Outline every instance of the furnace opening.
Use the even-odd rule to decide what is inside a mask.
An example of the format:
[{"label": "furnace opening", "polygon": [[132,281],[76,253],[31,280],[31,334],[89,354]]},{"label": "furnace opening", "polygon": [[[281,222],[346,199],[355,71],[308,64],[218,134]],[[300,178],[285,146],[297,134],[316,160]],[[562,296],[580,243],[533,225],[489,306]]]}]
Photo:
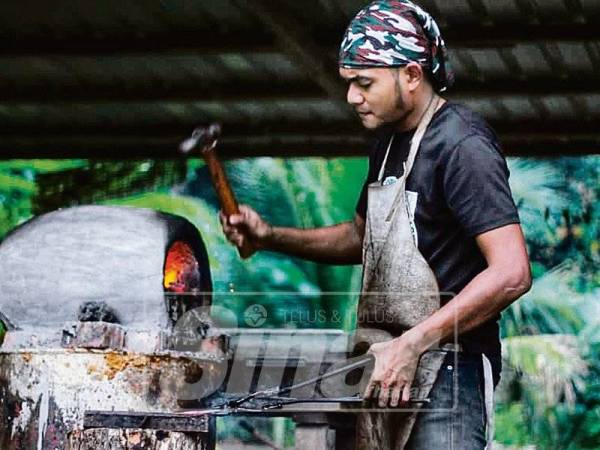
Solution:
[{"label": "furnace opening", "polygon": [[167,253],[165,264],[163,286],[167,292],[178,293],[193,293],[200,291],[201,281],[201,276],[198,262],[195,257],[192,248],[186,243],[182,241],[177,241],[172,244]]}]

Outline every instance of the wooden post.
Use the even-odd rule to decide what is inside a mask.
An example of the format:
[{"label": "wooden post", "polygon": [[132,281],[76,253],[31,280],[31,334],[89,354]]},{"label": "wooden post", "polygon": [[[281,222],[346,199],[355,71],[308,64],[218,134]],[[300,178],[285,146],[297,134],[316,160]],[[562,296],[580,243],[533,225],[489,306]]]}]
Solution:
[{"label": "wooden post", "polygon": [[327,424],[297,424],[295,434],[295,450],[304,450],[308,449],[315,450],[335,450],[335,430],[330,428]]}]

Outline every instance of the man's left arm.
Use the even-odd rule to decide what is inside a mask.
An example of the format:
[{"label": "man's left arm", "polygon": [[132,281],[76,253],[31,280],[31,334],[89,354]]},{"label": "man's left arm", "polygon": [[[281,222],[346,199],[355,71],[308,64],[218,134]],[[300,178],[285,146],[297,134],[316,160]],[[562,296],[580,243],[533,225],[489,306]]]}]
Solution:
[{"label": "man's left arm", "polygon": [[388,395],[391,399],[390,404],[395,407],[399,401],[408,401],[410,387],[412,383],[420,355],[429,348],[445,341],[452,341],[455,332],[461,334],[478,327],[498,314],[530,289],[531,283],[530,267],[523,234],[519,224],[510,224],[476,235],[476,241],[489,266],[470,281],[459,294],[428,318],[396,339],[371,346],[370,352],[374,354],[379,362],[374,369],[371,381],[381,384],[380,397],[380,406],[386,406]]},{"label": "man's left arm", "polygon": [[458,295],[430,317],[409,331],[410,337],[419,348],[424,351],[432,345],[452,339],[457,325],[459,335],[467,332],[483,324],[497,315],[530,289],[531,283],[530,267],[523,234],[519,224],[510,224],[484,233],[476,237],[476,241],[489,266],[474,278]]}]

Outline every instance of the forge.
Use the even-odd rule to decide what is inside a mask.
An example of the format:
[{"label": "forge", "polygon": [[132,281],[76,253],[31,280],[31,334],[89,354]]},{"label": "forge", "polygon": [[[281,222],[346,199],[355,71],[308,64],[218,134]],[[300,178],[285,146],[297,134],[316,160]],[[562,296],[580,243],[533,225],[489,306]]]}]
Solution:
[{"label": "forge", "polygon": [[[183,218],[150,210],[125,207],[83,206],[52,212],[35,218],[20,226],[7,236],[0,247],[0,286],[2,293],[0,308],[7,321],[23,328],[40,326],[49,327],[60,326],[67,320],[76,320],[81,306],[87,302],[103,302],[115,312],[122,326],[143,326],[164,329],[178,317],[165,314],[165,291],[167,299],[178,300],[190,307],[210,304],[211,279],[206,249],[196,228]],[[184,291],[199,294],[180,297],[174,294]]]},{"label": "forge", "polygon": [[[197,229],[184,218],[144,209],[126,207],[82,206],[52,212],[32,219],[14,230],[0,245],[0,319],[8,329],[0,349],[0,445],[3,450],[77,450],[100,449],[123,450],[132,448],[194,450],[214,450],[219,405],[261,389],[290,385],[319,375],[347,359],[348,336],[339,330],[269,330],[218,327],[211,317],[212,299],[229,293],[213,293],[207,250]],[[292,417],[296,422],[296,438],[300,446],[307,440],[323,442],[314,449],[331,448],[336,429],[342,431],[335,440],[336,448],[351,449],[352,421],[346,410],[333,402],[318,403],[326,390],[329,396],[353,395],[349,392],[336,393],[343,380],[334,378],[318,387],[312,384],[297,393],[309,403],[234,413],[239,414]],[[261,302],[261,294],[251,293],[257,303]]]},{"label": "forge", "polygon": [[[83,429],[85,411],[140,411],[161,414],[179,412],[181,392],[192,381],[202,380],[205,393],[216,390],[222,381],[227,344],[226,337],[211,329],[209,315],[212,286],[206,249],[196,228],[184,218],[149,210],[125,207],[83,206],[56,211],[34,218],[14,230],[0,245],[0,317],[8,330],[0,351],[0,448],[8,450],[104,448],[102,442],[123,441],[122,447],[113,442],[108,448],[121,449],[137,443],[148,448],[167,442],[182,449],[209,449],[214,447],[214,420],[208,417],[196,418],[194,425],[165,427],[161,432],[105,428]],[[206,322],[181,352],[180,337],[175,336],[174,325],[181,316],[192,309],[207,312],[197,317]]]}]

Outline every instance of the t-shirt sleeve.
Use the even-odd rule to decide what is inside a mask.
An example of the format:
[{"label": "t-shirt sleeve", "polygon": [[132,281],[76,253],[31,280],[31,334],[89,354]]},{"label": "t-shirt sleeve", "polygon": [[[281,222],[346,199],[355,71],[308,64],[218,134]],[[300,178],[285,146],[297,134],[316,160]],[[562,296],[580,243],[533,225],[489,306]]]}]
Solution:
[{"label": "t-shirt sleeve", "polygon": [[484,232],[506,225],[519,222],[518,212],[513,199],[508,181],[509,171],[505,160],[496,145],[484,136],[474,135],[466,138],[453,149],[447,161],[444,172],[443,181],[444,194],[448,205],[459,222],[469,236],[475,236]]}]

